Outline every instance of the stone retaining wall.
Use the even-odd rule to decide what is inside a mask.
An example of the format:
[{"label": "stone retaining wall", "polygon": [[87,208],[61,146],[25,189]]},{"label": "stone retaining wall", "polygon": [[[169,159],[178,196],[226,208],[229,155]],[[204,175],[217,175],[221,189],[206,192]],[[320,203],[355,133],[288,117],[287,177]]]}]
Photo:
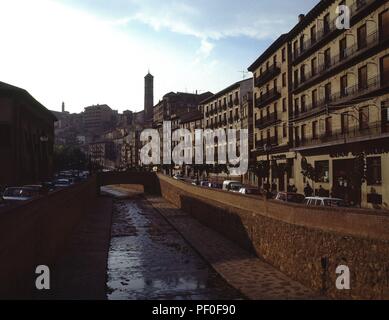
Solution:
[{"label": "stone retaining wall", "polygon": [[[319,208],[315,209],[297,205],[286,205],[262,199],[247,197],[219,191],[190,186],[163,176],[159,176],[161,189],[163,197],[195,217],[204,224],[214,229],[243,247],[253,252],[289,276],[307,286],[332,298],[349,299],[389,299],[389,215],[372,211]],[[351,291],[343,291],[337,290],[335,284],[338,276],[335,270],[340,265],[348,265],[351,273]]]},{"label": "stone retaining wall", "polygon": [[85,183],[52,193],[48,196],[25,203],[1,212],[0,219],[0,298],[6,299],[19,298],[31,298],[35,287],[35,270],[37,265],[46,265],[51,266],[59,255],[68,236],[83,216],[87,214],[93,207],[96,199],[96,181],[94,177]]}]

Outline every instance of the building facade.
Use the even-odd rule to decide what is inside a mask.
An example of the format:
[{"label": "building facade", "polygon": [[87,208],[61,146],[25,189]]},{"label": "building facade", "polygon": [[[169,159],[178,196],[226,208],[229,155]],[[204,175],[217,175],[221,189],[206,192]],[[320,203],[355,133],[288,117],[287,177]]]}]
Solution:
[{"label": "building facade", "polygon": [[54,134],[54,123],[56,119],[54,115],[36,100],[26,91],[20,88],[4,83],[0,82],[0,150],[1,154],[0,161],[0,186],[19,186],[25,184],[42,182],[46,179],[51,179],[53,175],[53,156]]},{"label": "building facade", "polygon": [[256,163],[253,170],[257,172],[258,179],[257,184],[267,190],[278,191],[286,191],[289,185],[294,183],[293,178],[295,153],[291,151],[291,143],[292,139],[289,120],[290,116],[290,104],[291,100],[290,96],[290,59],[288,41],[288,34],[283,34],[247,69],[254,74],[253,83],[254,114],[253,121],[254,148],[253,152]]},{"label": "building facade", "polygon": [[[241,129],[249,129],[243,125],[248,125],[248,121],[242,121],[242,111],[244,108],[245,103],[250,103],[250,99],[244,100],[244,97],[251,94],[252,90],[252,79],[245,79],[247,80],[240,81],[226,88],[202,101],[200,105],[200,109],[203,114],[203,128],[213,130],[224,129],[224,132],[229,129],[237,129],[237,143],[236,148],[239,149],[240,143],[239,138]],[[209,171],[209,177],[217,182],[220,182],[226,178],[231,178],[242,181],[243,177],[229,177],[229,176],[225,163],[218,162],[218,157],[219,147],[228,150],[227,144],[223,144],[216,141],[214,145],[206,145],[204,152],[204,156],[214,154],[215,164]]]},{"label": "building facade", "polygon": [[[324,195],[342,198],[353,204],[365,207],[389,207],[389,138],[388,115],[389,85],[389,1],[347,1],[322,1],[290,32],[290,39],[292,55],[291,61],[293,78],[293,88],[292,92],[293,110],[292,118],[294,138],[293,150],[297,153],[296,172],[305,172],[296,176],[296,186],[301,193],[306,183],[310,184],[316,194],[320,193]],[[351,13],[351,28],[347,30],[338,30],[335,23],[338,16],[336,9],[341,4],[348,5]]]}]

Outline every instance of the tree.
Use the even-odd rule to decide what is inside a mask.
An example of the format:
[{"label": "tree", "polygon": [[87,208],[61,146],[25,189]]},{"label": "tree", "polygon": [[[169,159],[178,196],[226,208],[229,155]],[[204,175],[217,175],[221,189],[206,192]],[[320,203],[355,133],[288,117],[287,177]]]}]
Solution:
[{"label": "tree", "polygon": [[68,146],[64,146],[54,146],[54,167],[56,172],[64,170],[84,170],[88,169],[88,161],[87,157],[78,147]]}]

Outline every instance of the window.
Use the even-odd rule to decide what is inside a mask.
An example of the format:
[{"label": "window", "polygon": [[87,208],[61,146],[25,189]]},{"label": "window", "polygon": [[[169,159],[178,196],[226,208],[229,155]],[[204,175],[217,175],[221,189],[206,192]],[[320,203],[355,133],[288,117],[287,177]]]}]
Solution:
[{"label": "window", "polygon": [[318,104],[318,93],[317,89],[316,89],[312,91],[312,108],[316,108]]},{"label": "window", "polygon": [[325,133],[326,137],[328,137],[332,136],[332,119],[333,118],[329,117],[325,119]]},{"label": "window", "polygon": [[286,73],[283,73],[282,78],[282,86],[285,87],[286,87],[287,83],[286,85]]},{"label": "window", "polygon": [[340,80],[341,94],[342,97],[347,96],[348,80],[348,79],[347,75],[343,76],[342,76]]},{"label": "window", "polygon": [[295,59],[298,55],[298,41],[296,40],[293,44],[293,52]]},{"label": "window", "polygon": [[0,148],[10,148],[11,146],[11,127],[9,124],[1,123],[0,124]]},{"label": "window", "polygon": [[301,35],[300,38],[300,51],[302,52],[304,51],[305,43],[304,44],[305,40],[305,36],[303,35]]},{"label": "window", "polygon": [[313,139],[317,139],[318,137],[318,121],[313,121],[312,124],[312,137]]},{"label": "window", "polygon": [[330,30],[330,15],[329,13],[325,15],[323,19],[323,30],[325,34],[329,32]]},{"label": "window", "polygon": [[325,86],[325,102],[328,103],[331,101],[332,89],[331,83],[327,83]]},{"label": "window", "polygon": [[382,172],[381,161],[381,157],[369,157],[371,158],[367,158],[367,183],[369,186],[372,185],[381,185],[382,181]]},{"label": "window", "polygon": [[287,125],[285,122],[283,125],[283,138],[286,138],[287,136]]},{"label": "window", "polygon": [[324,66],[326,69],[330,67],[331,65],[331,50],[329,47],[326,51],[325,49],[324,56]]},{"label": "window", "polygon": [[385,40],[389,38],[389,11],[388,9],[386,10],[380,14],[379,19],[380,27],[379,25],[380,35],[380,39],[381,41]]},{"label": "window", "polygon": [[359,90],[362,90],[367,89],[368,85],[368,73],[367,66],[363,66],[365,67],[361,67],[358,71],[358,84]]},{"label": "window", "polygon": [[295,114],[298,114],[299,112],[299,98],[295,98],[294,106]]},{"label": "window", "polygon": [[369,108],[367,107],[362,107],[359,111],[359,118],[360,130],[364,130],[369,128]]},{"label": "window", "polygon": [[339,44],[340,58],[341,60],[347,57],[347,38],[344,38],[340,40]]},{"label": "window", "polygon": [[349,116],[348,112],[345,112],[341,114],[341,130],[342,134],[344,134],[348,133],[349,129]]},{"label": "window", "polygon": [[282,62],[285,62],[286,60],[286,50],[284,47],[282,50]]},{"label": "window", "polygon": [[305,124],[301,126],[301,140],[303,143],[306,139],[306,126]]},{"label": "window", "polygon": [[382,86],[388,85],[389,83],[389,55],[386,56],[382,58],[380,63],[381,65],[381,82]]},{"label": "window", "polygon": [[316,182],[327,183],[329,182],[329,161],[315,161],[315,169],[317,178]]},{"label": "window", "polygon": [[312,59],[311,62],[311,70],[312,76],[315,76],[317,73],[318,64],[317,63],[317,59],[316,57]]},{"label": "window", "polygon": [[301,98],[301,112],[305,112],[306,110],[306,95],[302,95]]},{"label": "window", "polygon": [[316,30],[316,25],[312,27],[310,31],[311,40],[311,44],[312,44],[316,43],[316,37],[317,31],[316,33],[317,28]]},{"label": "window", "polygon": [[273,58],[273,64],[276,65],[277,61],[277,55],[274,55]]},{"label": "window", "polygon": [[366,24],[358,28],[357,32],[358,50],[365,48],[367,45],[367,31]]},{"label": "window", "polygon": [[295,88],[297,88],[299,83],[298,78],[299,80],[299,72],[300,71],[296,70],[294,72],[294,84]]},{"label": "window", "polygon": [[286,100],[286,98],[283,98],[282,101],[282,111],[285,112],[287,111]]},{"label": "window", "polygon": [[305,65],[302,65],[300,69],[301,76],[300,80],[301,78],[301,82],[305,82],[306,81],[305,72]]}]

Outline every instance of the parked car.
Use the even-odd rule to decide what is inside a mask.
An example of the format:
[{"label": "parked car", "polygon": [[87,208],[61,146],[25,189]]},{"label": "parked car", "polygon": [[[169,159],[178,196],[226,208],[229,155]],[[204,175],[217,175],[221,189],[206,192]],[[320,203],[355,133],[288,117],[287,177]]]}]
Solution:
[{"label": "parked car", "polygon": [[211,182],[208,184],[209,188],[218,189],[222,189],[223,185],[222,187],[222,184],[214,182]]},{"label": "parked car", "polygon": [[240,189],[239,192],[240,193],[247,195],[261,195],[260,190],[259,190],[256,188],[255,188],[244,187]]},{"label": "parked car", "polygon": [[55,187],[58,188],[63,188],[70,187],[72,184],[70,180],[68,179],[59,179],[55,181]]},{"label": "parked car", "polygon": [[184,181],[185,179],[183,175],[178,174],[173,177],[175,180]]},{"label": "parked car", "polygon": [[243,189],[243,185],[240,183],[236,181],[231,180],[227,180],[223,182],[222,190],[223,189],[225,191],[239,192],[242,187]]},{"label": "parked car", "polygon": [[306,197],[304,203],[308,206],[314,206],[333,207],[347,207],[347,205],[345,201],[341,199],[336,198],[318,197]]},{"label": "parked car", "polygon": [[275,200],[280,201],[300,204],[304,202],[305,198],[305,196],[301,194],[296,193],[284,192],[278,192],[277,196],[276,196]]},{"label": "parked car", "polygon": [[47,191],[51,192],[55,190],[55,183],[51,181],[45,181],[41,183],[43,184],[41,185],[45,188],[46,188]]},{"label": "parked car", "polygon": [[205,187],[209,187],[209,182],[207,181],[200,181],[200,186]]},{"label": "parked car", "polygon": [[23,188],[27,188],[33,190],[41,195],[45,194],[47,190],[43,185],[25,185],[27,186],[23,186]]},{"label": "parked car", "polygon": [[10,187],[5,190],[3,195],[3,199],[6,201],[25,201],[30,200],[39,196],[40,196],[40,194],[36,189],[24,187]]},{"label": "parked car", "polygon": [[198,181],[200,180],[195,179],[191,180],[191,184],[195,186],[199,186],[200,182]]}]

